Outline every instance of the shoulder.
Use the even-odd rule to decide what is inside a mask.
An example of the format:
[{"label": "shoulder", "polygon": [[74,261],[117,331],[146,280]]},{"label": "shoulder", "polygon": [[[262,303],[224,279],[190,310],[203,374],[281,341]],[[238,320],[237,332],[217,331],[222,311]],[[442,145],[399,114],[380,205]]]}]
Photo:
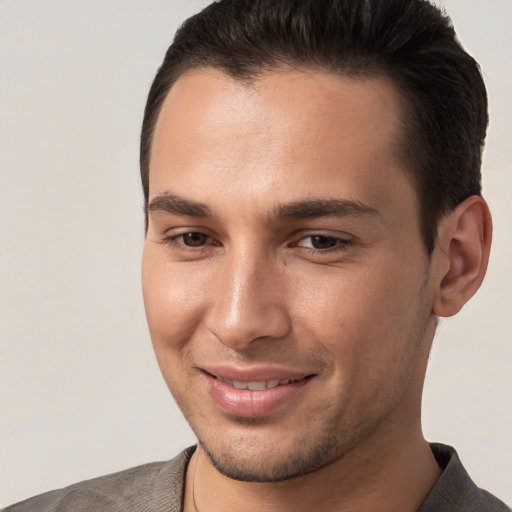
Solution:
[{"label": "shoulder", "polygon": [[123,471],[78,483],[65,488],[48,492],[23,501],[6,508],[3,512],[26,512],[30,511],[47,512],[62,512],[72,510],[76,512],[83,512],[93,510],[100,512],[142,512],[147,511],[164,512],[180,511],[183,491],[184,477],[186,467],[194,448],[189,448],[170,461],[146,464]]},{"label": "shoulder", "polygon": [[508,506],[490,493],[478,487],[472,480],[463,466],[454,448],[433,442],[430,447],[438,463],[443,469],[441,477],[421,507],[417,512],[432,512],[442,510],[453,512],[512,512]]}]

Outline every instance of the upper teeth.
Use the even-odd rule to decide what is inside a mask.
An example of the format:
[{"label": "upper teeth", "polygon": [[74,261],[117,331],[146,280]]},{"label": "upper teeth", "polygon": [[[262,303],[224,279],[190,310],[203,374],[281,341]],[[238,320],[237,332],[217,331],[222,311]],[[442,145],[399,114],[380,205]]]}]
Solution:
[{"label": "upper teeth", "polygon": [[295,379],[269,380],[265,381],[243,382],[228,379],[220,377],[217,378],[222,382],[237,389],[241,389],[242,390],[246,389],[255,391],[262,390],[269,388],[273,388],[279,385],[289,384],[291,382],[295,381]]}]

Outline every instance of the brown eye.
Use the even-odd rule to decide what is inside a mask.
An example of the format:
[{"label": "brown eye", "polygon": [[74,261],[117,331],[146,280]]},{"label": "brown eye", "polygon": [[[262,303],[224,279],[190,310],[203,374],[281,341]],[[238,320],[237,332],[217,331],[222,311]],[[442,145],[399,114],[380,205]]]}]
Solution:
[{"label": "brown eye", "polygon": [[187,246],[192,247],[199,247],[205,245],[207,242],[209,237],[206,234],[198,232],[189,232],[181,235],[182,243]]},{"label": "brown eye", "polygon": [[339,243],[339,239],[332,237],[320,235],[310,237],[312,247],[319,250],[324,250],[329,249],[334,247]]}]

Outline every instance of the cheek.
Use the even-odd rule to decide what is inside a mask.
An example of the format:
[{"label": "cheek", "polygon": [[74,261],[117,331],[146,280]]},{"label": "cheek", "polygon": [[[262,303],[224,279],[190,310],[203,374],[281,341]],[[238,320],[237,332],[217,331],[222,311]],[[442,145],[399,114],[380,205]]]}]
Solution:
[{"label": "cheek", "polygon": [[181,408],[185,408],[188,402],[183,400],[182,396],[193,396],[193,386],[186,372],[187,362],[190,357],[190,349],[188,341],[193,337],[200,323],[204,300],[204,286],[199,286],[200,279],[194,279],[195,273],[180,271],[179,265],[172,264],[157,253],[145,248],[143,256],[142,269],[142,285],[145,309],[152,343],[156,358],[162,374],[169,389]]},{"label": "cheek", "polygon": [[335,275],[326,273],[323,277],[302,282],[296,289],[298,298],[298,317],[303,329],[309,331],[330,355],[338,366],[338,371],[364,373],[382,377],[390,367],[409,357],[418,337],[418,327],[421,323],[420,315],[422,296],[422,281],[417,268],[410,272],[393,262],[387,264],[384,260],[379,267],[375,262],[372,268],[344,268],[336,269]]},{"label": "cheek", "polygon": [[150,248],[145,248],[142,263],[142,286],[146,315],[153,344],[158,358],[160,359],[159,351],[165,349],[179,349],[192,335],[200,320],[205,301],[205,289],[199,272],[194,272],[194,268],[183,268],[183,265],[172,263]]}]

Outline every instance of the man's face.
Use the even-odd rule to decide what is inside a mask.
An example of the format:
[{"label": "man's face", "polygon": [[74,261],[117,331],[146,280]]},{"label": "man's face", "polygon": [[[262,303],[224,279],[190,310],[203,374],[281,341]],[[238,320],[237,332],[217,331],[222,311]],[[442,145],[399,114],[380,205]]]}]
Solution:
[{"label": "man's face", "polygon": [[431,296],[428,260],[419,233],[416,195],[395,149],[400,131],[398,97],[393,85],[382,77],[364,81],[325,74],[288,71],[264,75],[251,85],[242,84],[215,70],[204,69],[182,76],[170,90],[157,123],[151,157],[149,225],[143,257],[143,292],[152,342],[165,380],[204,449],[222,472],[233,478],[264,481],[284,479],[317,469],[342,457],[347,451],[373,441],[387,442],[412,428],[418,413],[425,362],[432,333]]}]

